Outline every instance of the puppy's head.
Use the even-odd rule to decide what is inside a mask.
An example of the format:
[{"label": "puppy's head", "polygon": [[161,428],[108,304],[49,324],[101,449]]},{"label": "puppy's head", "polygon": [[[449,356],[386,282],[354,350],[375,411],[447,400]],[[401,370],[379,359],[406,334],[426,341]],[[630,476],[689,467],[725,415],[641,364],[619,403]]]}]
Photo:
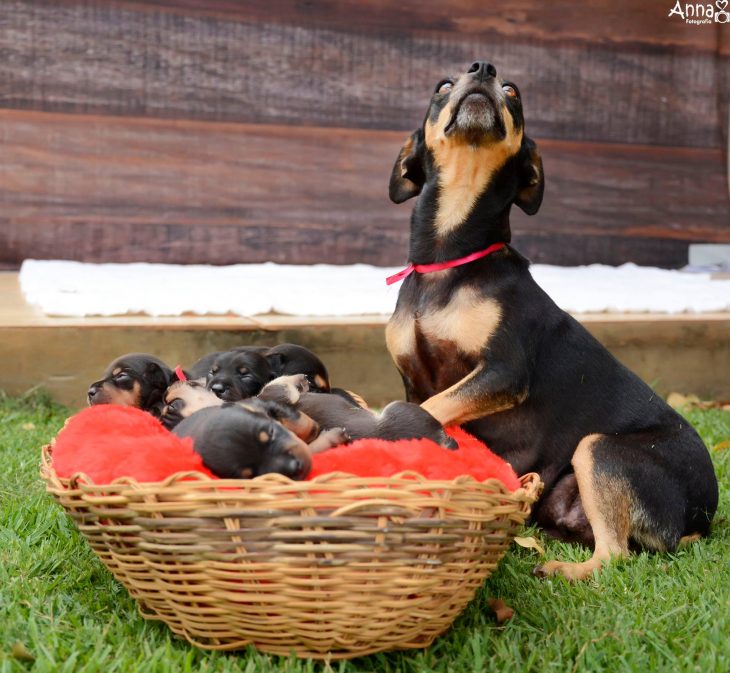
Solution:
[{"label": "puppy's head", "polygon": [[328,372],[324,364],[313,352],[306,348],[295,344],[285,343],[276,346],[268,350],[265,356],[271,368],[273,378],[301,374],[305,375],[309,384],[309,389],[314,392],[329,392],[330,384]]},{"label": "puppy's head", "polygon": [[163,395],[170,382],[173,372],[165,363],[152,355],[140,353],[130,353],[114,360],[107,368],[101,379],[91,384],[87,393],[89,405],[104,404],[116,404],[124,406],[133,406],[158,415],[161,411]]},{"label": "puppy's head", "polygon": [[218,354],[212,362],[210,369],[206,378],[206,387],[222,400],[227,401],[236,401],[257,395],[266,383],[271,380],[272,376],[270,365],[261,353],[245,350],[233,350]]},{"label": "puppy's head", "polygon": [[222,405],[223,401],[205,387],[205,384],[199,381],[192,381],[188,380],[182,381],[178,380],[171,384],[165,393],[163,399],[164,405],[161,412],[161,421],[166,428],[172,429],[183,419],[188,417],[200,409]]},{"label": "puppy's head", "polygon": [[515,84],[501,78],[492,64],[477,61],[464,73],[442,79],[435,86],[422,127],[414,131],[401,150],[392,171],[389,192],[392,200],[397,204],[422,193],[432,201],[433,217],[437,234],[445,234],[459,225],[478,205],[488,192],[492,208],[497,212],[514,203],[530,215],[538,211],[542,198],[544,183],[541,161],[534,142],[524,134],[524,122],[520,92]]},{"label": "puppy's head", "polygon": [[220,478],[250,478],[269,473],[278,473],[294,479],[304,479],[311,469],[311,456],[306,444],[283,426],[255,407],[224,403],[221,407],[203,409],[182,421],[173,431],[180,436],[192,438],[195,450],[200,454],[206,466]]}]

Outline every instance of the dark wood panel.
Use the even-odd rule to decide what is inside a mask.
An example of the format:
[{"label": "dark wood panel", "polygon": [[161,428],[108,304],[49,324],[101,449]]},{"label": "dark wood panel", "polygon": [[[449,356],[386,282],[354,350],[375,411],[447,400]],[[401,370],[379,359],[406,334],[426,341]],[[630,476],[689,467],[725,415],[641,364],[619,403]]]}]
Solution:
[{"label": "dark wood panel", "polygon": [[[0,151],[5,175],[0,183],[0,265],[17,263],[25,257],[81,259],[87,261],[147,261],[221,264],[258,261],[399,264],[405,259],[410,205],[393,206],[387,199],[387,181],[394,158],[404,138],[399,132],[241,125],[0,111]],[[723,156],[719,150],[672,149],[542,141],[547,187],[543,210],[533,219],[514,213],[516,240],[526,240],[528,254],[542,261],[566,263],[624,262],[629,247],[642,263],[673,265],[691,241],[729,241],[730,205],[724,183]]]},{"label": "dark wood panel", "polygon": [[[467,0],[371,0],[273,0],[266,2],[245,2],[231,0],[113,0],[114,5],[142,11],[164,11],[185,16],[202,16],[234,21],[287,23],[295,25],[325,27],[340,30],[351,30],[354,25],[360,32],[408,35],[428,32],[456,34],[460,36],[490,36],[499,35],[513,39],[536,39],[550,42],[577,41],[656,45],[715,51],[717,32],[714,25],[690,25],[676,17],[669,19],[669,0],[592,0],[578,4],[575,0],[521,0],[518,4],[511,0],[490,0],[486,3]],[[63,0],[65,4],[79,4],[78,0]]]},{"label": "dark wood panel", "polygon": [[[354,20],[348,26],[229,20],[225,17],[138,9],[138,4],[76,3],[40,3],[20,0],[4,3],[0,18],[0,104],[8,108],[244,122],[410,130],[422,119],[433,85],[444,74],[461,71],[476,58],[487,58],[523,89],[529,130],[541,138],[709,147],[720,147],[715,52],[668,48],[655,45],[618,45],[606,42],[570,41],[558,43],[542,38],[496,31],[482,21],[480,31],[437,30],[435,26],[409,33],[366,31]],[[430,5],[436,25],[440,14]]]},{"label": "dark wood panel", "polygon": [[581,234],[566,234],[552,231],[542,232],[526,231],[517,227],[512,238],[514,246],[533,263],[550,264],[562,266],[573,266],[587,264],[599,264],[618,265],[629,262],[644,266],[654,266],[666,268],[680,268],[688,264],[688,245],[691,241],[670,238],[634,236]]}]

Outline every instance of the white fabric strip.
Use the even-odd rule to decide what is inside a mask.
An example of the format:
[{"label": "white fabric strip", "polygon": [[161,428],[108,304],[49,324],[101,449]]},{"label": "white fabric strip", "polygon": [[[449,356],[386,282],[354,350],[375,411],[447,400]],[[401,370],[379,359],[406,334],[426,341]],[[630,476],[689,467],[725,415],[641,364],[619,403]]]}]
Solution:
[{"label": "white fabric strip", "polygon": [[[384,268],[358,264],[346,266],[324,265],[301,266],[267,263],[219,267],[198,265],[130,264],[91,264],[68,261],[25,260],[20,271],[21,288],[27,300],[49,315],[82,317],[139,314],[154,316],[176,316],[184,314],[250,316],[273,312],[298,316],[338,316],[390,314],[395,306],[399,285],[387,287],[384,279],[402,267]],[[558,305],[571,312],[662,313],[674,314],[730,311],[730,280],[713,280],[707,273],[691,273],[625,264],[619,267],[596,265],[573,267],[534,265],[530,268],[536,280]]]}]

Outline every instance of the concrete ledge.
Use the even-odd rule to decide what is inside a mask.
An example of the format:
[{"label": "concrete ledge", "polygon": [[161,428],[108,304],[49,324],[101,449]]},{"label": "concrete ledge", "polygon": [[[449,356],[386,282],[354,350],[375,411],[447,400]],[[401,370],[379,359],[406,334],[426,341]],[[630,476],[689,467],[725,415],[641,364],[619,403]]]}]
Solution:
[{"label": "concrete ledge", "polygon": [[[189,364],[204,353],[237,345],[297,342],[314,350],[324,360],[336,385],[357,391],[375,405],[402,397],[402,385],[385,347],[384,326],[388,317],[377,316],[350,318],[303,318],[275,315],[247,317],[208,317],[150,318],[142,315],[113,318],[59,318],[45,316],[24,302],[14,273],[0,273],[0,388],[15,396],[37,386],[44,387],[58,400],[75,408],[84,405],[86,388],[113,358],[130,350],[155,353],[170,364]],[[665,395],[672,391],[696,394],[704,398],[730,398],[730,314],[656,315],[591,314],[575,316],[621,361]]]}]

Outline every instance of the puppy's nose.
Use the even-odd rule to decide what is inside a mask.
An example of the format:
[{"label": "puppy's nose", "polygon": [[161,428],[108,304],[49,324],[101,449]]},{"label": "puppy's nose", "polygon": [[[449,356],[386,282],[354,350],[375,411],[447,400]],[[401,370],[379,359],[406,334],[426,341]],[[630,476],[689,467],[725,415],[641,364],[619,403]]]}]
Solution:
[{"label": "puppy's nose", "polygon": [[100,388],[100,387],[95,384],[92,384],[89,388],[87,392],[87,396],[89,403],[91,403],[98,392]]},{"label": "puppy's nose", "polygon": [[490,77],[496,77],[496,69],[492,64],[485,62],[474,62],[468,70],[468,74],[473,74],[482,82]]},{"label": "puppy's nose", "polygon": [[304,466],[301,460],[293,456],[291,456],[286,458],[284,469],[284,473],[286,476],[295,477],[300,476],[303,470]]},{"label": "puppy's nose", "polygon": [[219,397],[223,394],[228,390],[228,386],[222,382],[216,382],[211,385],[210,390]]}]

